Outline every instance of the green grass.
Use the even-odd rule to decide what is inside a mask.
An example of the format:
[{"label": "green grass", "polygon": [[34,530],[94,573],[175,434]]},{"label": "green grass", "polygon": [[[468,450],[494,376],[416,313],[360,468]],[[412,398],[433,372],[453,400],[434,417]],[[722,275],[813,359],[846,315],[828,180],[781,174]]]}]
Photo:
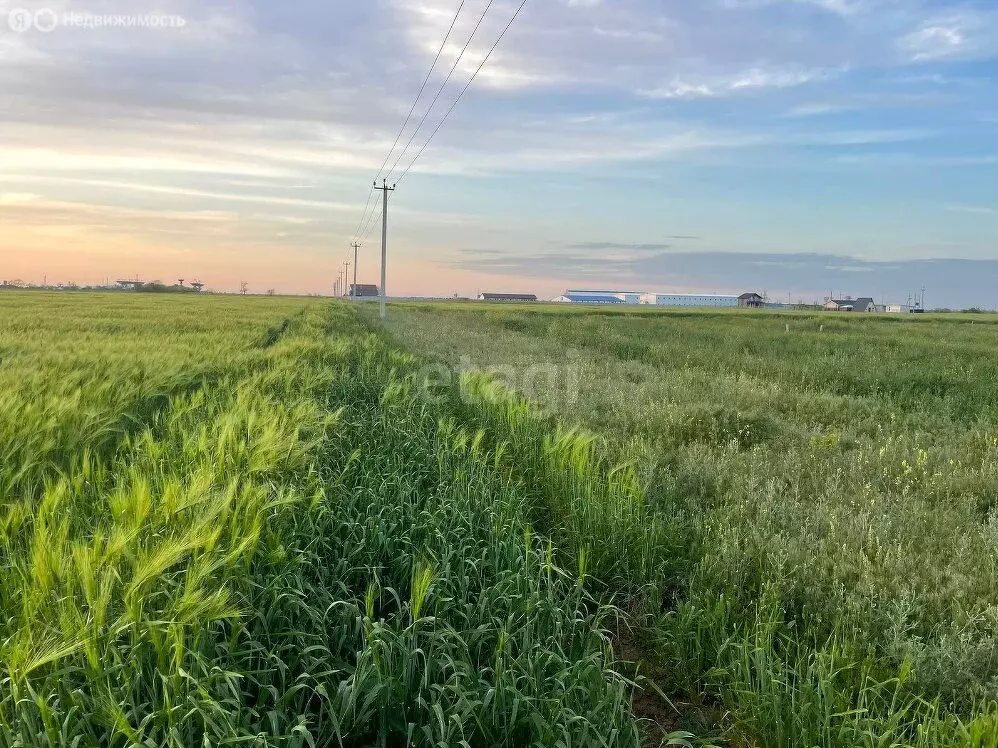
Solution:
[{"label": "green grass", "polygon": [[[903,317],[638,310],[594,310],[456,305],[401,305],[393,310],[387,329],[398,342],[433,359],[496,373],[545,408],[551,423],[584,429],[597,475],[607,475],[612,464],[627,464],[627,478],[609,494],[631,496],[632,519],[606,508],[589,511],[600,519],[591,524],[553,513],[565,546],[604,546],[617,560],[607,590],[639,620],[663,670],[662,686],[678,697],[720,701],[729,711],[732,734],[753,736],[761,745],[997,745],[998,741],[996,630],[998,604],[996,482],[998,468],[997,319],[987,316]],[[554,364],[563,374],[552,379],[525,376],[538,363]],[[584,503],[603,504],[605,498],[567,489]]]},{"label": "green grass", "polygon": [[61,296],[5,295],[0,376],[13,385],[0,420],[5,454],[0,510],[0,742],[4,746],[378,745],[640,745],[639,727],[627,708],[633,685],[616,673],[606,629],[616,613],[590,595],[586,554],[566,553],[531,528],[530,493],[504,463],[502,447],[456,421],[458,413],[421,400],[417,362],[366,331],[344,305],[258,299],[146,299],[91,295]]},{"label": "green grass", "polygon": [[[993,388],[998,328],[989,316],[903,317],[394,304],[385,329],[367,307],[300,299],[13,293],[0,295],[0,728],[0,746],[635,746],[694,740],[680,726],[718,743],[767,746],[998,746],[998,664],[994,653],[998,603],[998,400]],[[664,722],[656,732],[642,718],[653,713]]]}]

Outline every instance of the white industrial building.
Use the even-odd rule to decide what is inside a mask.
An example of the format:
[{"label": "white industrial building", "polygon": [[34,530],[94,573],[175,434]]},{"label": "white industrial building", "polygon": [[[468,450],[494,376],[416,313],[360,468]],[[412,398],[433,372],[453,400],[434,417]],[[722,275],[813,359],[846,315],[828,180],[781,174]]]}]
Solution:
[{"label": "white industrial building", "polygon": [[553,299],[554,302],[562,303],[585,304],[605,304],[622,305],[626,303],[617,295],[603,292],[588,292],[570,291],[565,294]]},{"label": "white industrial building", "polygon": [[598,290],[568,289],[564,295],[554,300],[559,301],[570,302],[575,298],[582,298],[593,299],[598,297],[611,298],[617,298],[621,303],[628,304],[639,304],[643,293],[636,291]]},{"label": "white industrial building", "polygon": [[762,302],[762,297],[755,294],[747,294],[742,297],[731,295],[703,294],[668,294],[633,291],[599,290],[586,290],[570,289],[564,294],[553,299],[553,301],[563,303],[589,304],[632,305],[640,304],[673,307],[721,307],[762,306],[752,300],[756,299]]},{"label": "white industrial building", "polygon": [[686,294],[671,294],[645,293],[640,296],[639,303],[647,305],[652,305],[674,307],[739,307],[739,297],[732,295]]}]

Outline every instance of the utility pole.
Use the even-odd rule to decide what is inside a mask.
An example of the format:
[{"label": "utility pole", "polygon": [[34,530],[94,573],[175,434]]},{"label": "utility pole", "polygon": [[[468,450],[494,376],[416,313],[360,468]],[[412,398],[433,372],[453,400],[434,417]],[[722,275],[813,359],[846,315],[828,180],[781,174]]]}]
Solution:
[{"label": "utility pole", "polygon": [[349,282],[349,269],[351,262],[348,260],[344,262],[344,295],[349,295]]},{"label": "utility pole", "polygon": [[356,301],[357,278],[358,264],[358,250],[361,245],[355,242],[351,245],[354,250],[354,261],[353,266],[354,270],[353,275],[353,297]]},{"label": "utility pole", "polygon": [[375,181],[374,187],[383,192],[382,246],[381,273],[380,304],[380,315],[381,319],[386,319],[386,299],[387,295],[386,288],[387,242],[388,208],[388,201],[389,193],[395,190],[396,184],[389,188],[385,179],[381,188],[378,188]]}]

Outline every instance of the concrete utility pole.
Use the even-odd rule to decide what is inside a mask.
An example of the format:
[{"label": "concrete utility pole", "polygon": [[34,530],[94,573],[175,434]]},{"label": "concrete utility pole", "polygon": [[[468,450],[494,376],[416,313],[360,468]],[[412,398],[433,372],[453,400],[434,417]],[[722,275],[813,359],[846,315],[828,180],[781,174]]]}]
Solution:
[{"label": "concrete utility pole", "polygon": [[361,245],[355,242],[351,245],[354,249],[353,278],[353,297],[356,301],[357,276],[358,268],[358,250]]},{"label": "concrete utility pole", "polygon": [[389,193],[395,190],[395,185],[388,187],[386,180],[383,180],[383,186],[378,188],[376,182],[374,186],[383,192],[382,246],[381,273],[380,304],[380,315],[381,319],[386,319],[386,297],[387,299],[386,284],[387,247],[388,201]]},{"label": "concrete utility pole", "polygon": [[344,262],[344,295],[349,296],[349,270],[350,264],[349,260]]}]

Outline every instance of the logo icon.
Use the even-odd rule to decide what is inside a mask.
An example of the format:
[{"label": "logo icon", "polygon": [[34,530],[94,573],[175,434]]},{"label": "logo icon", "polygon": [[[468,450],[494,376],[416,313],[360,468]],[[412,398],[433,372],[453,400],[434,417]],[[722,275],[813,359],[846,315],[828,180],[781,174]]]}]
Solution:
[{"label": "logo icon", "polygon": [[11,29],[17,33],[25,33],[31,30],[34,24],[34,14],[29,10],[22,8],[15,8],[8,12],[8,23]]},{"label": "logo icon", "polygon": [[52,32],[57,26],[59,21],[58,16],[54,10],[45,8],[38,11],[34,14],[33,19],[34,25],[37,30],[44,33]]}]

